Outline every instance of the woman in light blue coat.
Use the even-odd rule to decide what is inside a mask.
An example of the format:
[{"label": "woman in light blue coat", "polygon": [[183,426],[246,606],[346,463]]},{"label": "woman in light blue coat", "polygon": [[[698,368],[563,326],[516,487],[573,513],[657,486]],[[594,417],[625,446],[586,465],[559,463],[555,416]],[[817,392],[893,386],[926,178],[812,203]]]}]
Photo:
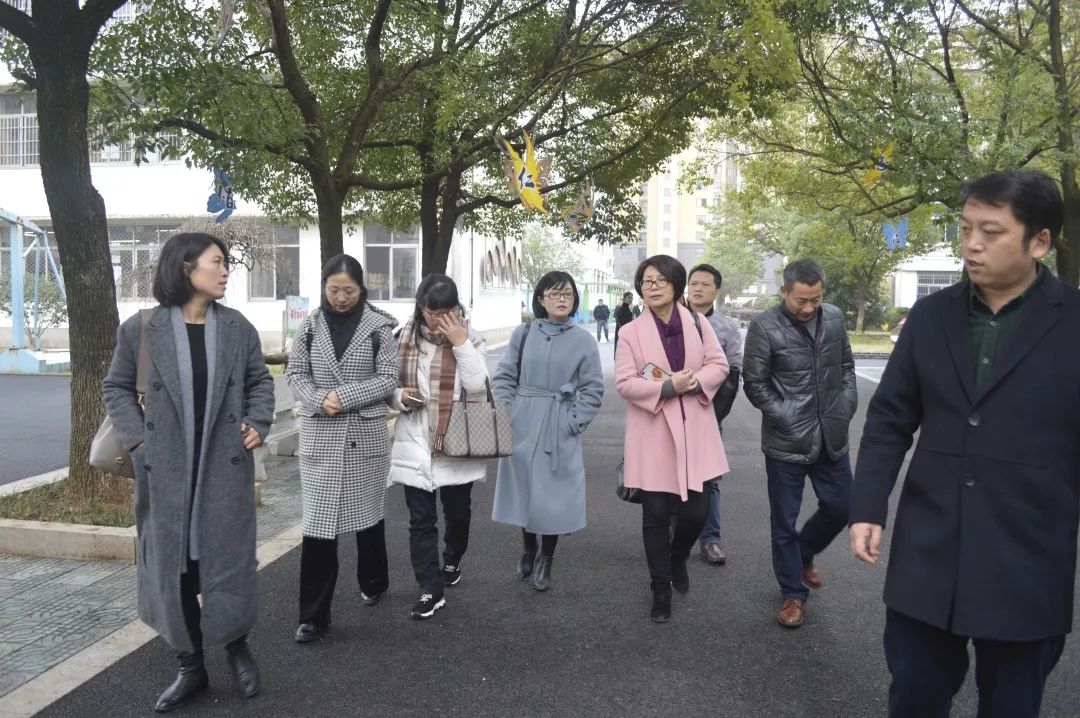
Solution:
[{"label": "woman in light blue coat", "polygon": [[[585,477],[580,437],[601,407],[605,384],[597,346],[589,333],[573,324],[569,318],[577,312],[580,298],[572,277],[564,272],[551,272],[542,277],[534,289],[532,307],[537,320],[516,329],[499,364],[493,382],[496,400],[510,404],[514,435],[514,451],[511,457],[500,458],[492,519],[522,527],[524,550],[516,571],[521,578],[532,576],[532,586],[540,592],[550,588],[552,560],[558,536],[585,528]],[[538,557],[538,534],[542,536],[542,547]]]}]

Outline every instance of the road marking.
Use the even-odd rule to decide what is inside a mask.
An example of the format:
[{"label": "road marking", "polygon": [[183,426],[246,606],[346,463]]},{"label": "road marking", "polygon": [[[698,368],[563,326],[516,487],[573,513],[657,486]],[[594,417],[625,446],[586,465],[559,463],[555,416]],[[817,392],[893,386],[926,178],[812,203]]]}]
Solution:
[{"label": "road marking", "polygon": [[866,373],[865,370],[856,370],[855,373],[858,376],[864,379],[872,382],[876,384],[880,383],[881,375],[879,374],[876,376]]}]

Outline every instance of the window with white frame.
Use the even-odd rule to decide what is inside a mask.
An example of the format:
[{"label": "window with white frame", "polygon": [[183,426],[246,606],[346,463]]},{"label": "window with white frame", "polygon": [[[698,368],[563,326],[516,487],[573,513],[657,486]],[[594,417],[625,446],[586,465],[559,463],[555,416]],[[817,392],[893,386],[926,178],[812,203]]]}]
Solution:
[{"label": "window with white frame", "polygon": [[298,226],[274,225],[269,228],[272,244],[272,251],[256,260],[248,275],[248,295],[250,300],[284,300],[286,296],[299,294],[300,249]]},{"label": "window with white frame", "polygon": [[30,93],[0,93],[0,166],[16,167],[23,166],[36,166],[38,162],[38,124],[34,96]]},{"label": "window with white frame", "polygon": [[413,301],[418,283],[420,252],[419,229],[415,227],[407,231],[391,230],[375,223],[365,223],[364,228],[364,281],[370,301]]},{"label": "window with white frame", "polygon": [[916,298],[922,298],[954,284],[959,280],[959,274],[955,272],[920,272],[917,272],[917,287]]},{"label": "window with white frame", "polygon": [[119,301],[131,301],[148,300],[152,298],[152,286],[156,264],[161,248],[167,239],[177,231],[178,224],[112,224],[108,227],[110,250],[117,296]]}]

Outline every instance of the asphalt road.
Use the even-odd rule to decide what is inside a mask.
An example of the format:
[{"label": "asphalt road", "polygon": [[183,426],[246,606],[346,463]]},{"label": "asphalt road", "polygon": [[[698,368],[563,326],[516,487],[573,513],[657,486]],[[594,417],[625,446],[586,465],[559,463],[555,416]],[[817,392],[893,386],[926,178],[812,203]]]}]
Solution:
[{"label": "asphalt road", "polygon": [[65,376],[0,375],[0,485],[68,466],[68,446],[70,438],[70,379]]},{"label": "asphalt road", "polygon": [[[624,405],[609,380],[603,411],[585,435],[589,528],[560,541],[554,564],[552,591],[540,595],[512,574],[521,547],[519,530],[489,520],[494,479],[475,487],[472,537],[461,584],[447,591],[448,606],[426,623],[407,618],[416,590],[408,558],[407,514],[400,488],[391,489],[386,522],[392,586],[382,604],[364,608],[352,579],[353,547],[345,540],[332,631],[323,641],[303,646],[293,643],[300,552],[296,549],[260,573],[260,617],[251,642],[263,672],[263,693],[247,703],[235,695],[219,649],[210,652],[211,689],[183,712],[203,716],[428,716],[602,716],[863,717],[884,715],[888,679],[881,646],[883,566],[868,567],[853,560],[843,536],[818,559],[827,584],[812,596],[805,625],[795,632],[777,626],[778,591],[770,566],[768,509],[756,413],[741,396],[724,429],[733,472],[722,484],[725,568],[691,560],[691,589],[687,597],[676,596],[673,620],[664,626],[650,623],[648,579],[641,539],[639,509],[615,498],[611,472],[621,453]],[[129,656],[44,711],[43,716],[144,715],[175,674],[175,662],[160,638]],[[1058,718],[1080,714],[1080,649],[1070,644],[1048,685],[1043,715]],[[973,676],[969,676],[953,715],[974,716]],[[863,404],[873,391],[874,383],[859,379]],[[863,418],[861,410],[851,429],[856,446]],[[803,516],[813,509],[813,493],[807,489]],[[610,344],[600,348],[610,373]]]}]

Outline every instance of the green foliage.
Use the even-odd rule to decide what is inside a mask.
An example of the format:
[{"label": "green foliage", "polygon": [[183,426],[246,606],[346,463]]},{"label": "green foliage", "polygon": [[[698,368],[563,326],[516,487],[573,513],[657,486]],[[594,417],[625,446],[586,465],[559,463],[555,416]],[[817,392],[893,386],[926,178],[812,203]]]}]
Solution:
[{"label": "green foliage", "polygon": [[[67,322],[67,305],[58,283],[50,277],[42,277],[38,286],[38,303],[35,313],[34,298],[34,282],[32,275],[24,277],[24,323],[26,335],[32,349],[39,351],[41,347],[41,339],[46,331]],[[5,272],[0,277],[0,312],[10,317],[12,313],[12,305],[11,276]],[[36,331],[34,325],[36,317],[38,325]]]},{"label": "green foliage", "polygon": [[548,272],[558,270],[567,272],[577,279],[581,277],[583,269],[582,261],[574,246],[546,226],[534,224],[526,227],[523,232],[520,248],[521,283],[532,289],[542,276]]}]

